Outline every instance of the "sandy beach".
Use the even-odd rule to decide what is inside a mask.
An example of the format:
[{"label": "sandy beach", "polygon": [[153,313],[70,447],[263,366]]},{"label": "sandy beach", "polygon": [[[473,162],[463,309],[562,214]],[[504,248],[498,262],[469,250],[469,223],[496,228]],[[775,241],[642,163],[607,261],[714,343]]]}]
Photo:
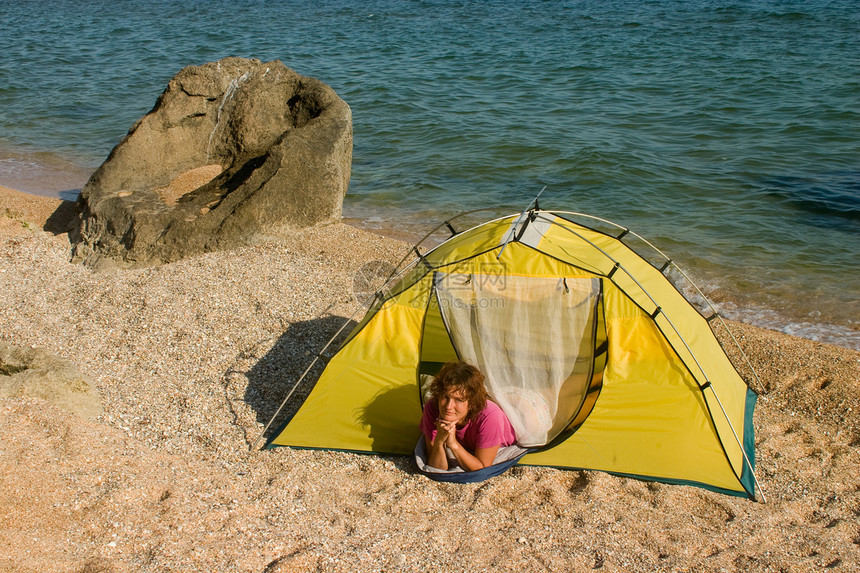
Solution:
[{"label": "sandy beach", "polygon": [[764,385],[755,414],[757,473],[768,502],[753,502],[692,487],[655,484],[594,472],[519,466],[488,482],[466,485],[440,484],[415,473],[408,458],[282,448],[254,452],[250,449],[292,382],[353,310],[352,280],[361,265],[374,260],[400,261],[409,245],[343,224],[307,230],[286,241],[200,256],[154,268],[95,272],[69,262],[68,222],[74,214],[74,204],[0,188],[0,340],[16,346],[40,348],[69,360],[97,384],[105,413],[84,419],[32,396],[0,400],[0,572],[242,571],[268,573],[291,571],[859,571],[860,563],[860,353],[738,323],[731,324]]}]

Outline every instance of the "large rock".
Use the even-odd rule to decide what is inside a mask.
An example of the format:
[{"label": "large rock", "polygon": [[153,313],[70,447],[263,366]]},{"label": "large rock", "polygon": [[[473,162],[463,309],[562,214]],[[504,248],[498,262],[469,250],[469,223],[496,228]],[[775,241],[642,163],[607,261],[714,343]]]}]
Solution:
[{"label": "large rock", "polygon": [[217,62],[184,68],[170,82],[150,112],[136,123],[84,186],[78,202],[80,214],[76,231],[72,233],[75,260],[93,266],[141,266],[171,261],[202,252],[232,248],[278,238],[298,228],[339,220],[350,173],[352,149],[351,108],[320,80],[300,76],[279,62],[228,58]]},{"label": "large rock", "polygon": [[42,349],[34,348],[18,348],[0,341],[0,397],[16,397],[27,396],[41,398],[82,417],[100,416],[103,412],[103,406],[95,383],[79,371],[73,363],[63,358],[53,355]]}]

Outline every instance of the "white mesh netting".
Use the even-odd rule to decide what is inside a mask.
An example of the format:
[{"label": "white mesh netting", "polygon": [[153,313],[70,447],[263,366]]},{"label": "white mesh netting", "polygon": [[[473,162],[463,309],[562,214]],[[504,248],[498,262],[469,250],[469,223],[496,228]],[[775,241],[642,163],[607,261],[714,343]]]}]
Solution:
[{"label": "white mesh netting", "polygon": [[492,398],[507,414],[517,435],[519,444],[528,447],[545,445],[567,426],[582,404],[592,374],[595,309],[600,293],[600,279],[532,277],[446,273],[436,273],[435,288],[443,318],[456,350],[461,358],[474,364],[485,374],[487,390]]}]

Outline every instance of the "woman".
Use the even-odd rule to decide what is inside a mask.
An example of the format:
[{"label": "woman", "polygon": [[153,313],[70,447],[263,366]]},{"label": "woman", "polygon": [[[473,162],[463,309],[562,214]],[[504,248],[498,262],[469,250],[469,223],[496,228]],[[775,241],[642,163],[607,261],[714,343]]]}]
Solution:
[{"label": "woman", "polygon": [[[489,400],[484,385],[484,376],[477,368],[465,362],[457,360],[446,363],[435,377],[431,387],[431,398],[425,405],[421,422],[421,429],[425,438],[428,465],[445,471],[453,461],[465,471],[474,471],[492,465],[499,449],[516,443],[516,436],[508,419],[499,406]],[[445,447],[455,459],[449,461]]]}]

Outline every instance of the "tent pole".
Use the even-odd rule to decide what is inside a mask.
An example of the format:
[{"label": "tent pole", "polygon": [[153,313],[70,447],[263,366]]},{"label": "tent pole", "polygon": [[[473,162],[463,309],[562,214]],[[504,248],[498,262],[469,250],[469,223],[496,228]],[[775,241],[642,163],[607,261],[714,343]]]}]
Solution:
[{"label": "tent pole", "polygon": [[[736,349],[741,353],[747,366],[755,379],[760,394],[765,394],[769,391],[760,380],[756,370],[752,365],[746,353],[743,349],[732,331],[725,322],[720,314],[715,311],[718,321],[725,329],[732,340]],[[702,295],[710,306],[711,305],[710,301]]]},{"label": "tent pole", "polygon": [[[438,225],[411,247],[393,270],[380,289],[359,306],[324,346],[294,384],[274,414],[264,428],[259,436],[251,446],[249,450],[254,450],[269,430],[273,422],[279,415],[297,388],[324,353],[362,308],[369,307],[380,292],[384,290],[394,279],[402,275],[410,268],[416,265],[419,261],[424,260],[418,249],[430,236],[444,226],[451,228],[450,222],[460,217],[481,211],[489,210],[487,207],[461,213]],[[409,258],[411,254],[418,254],[412,263],[400,268]]]},{"label": "tent pole", "polygon": [[265,436],[274,420],[276,419],[299,385],[319,360],[321,356],[343,331],[353,318],[358,314],[359,307],[351,316],[345,320],[343,324],[338,330],[317,354],[309,365],[293,385],[280,405],[249,450],[255,450],[261,439]]},{"label": "tent pole", "polygon": [[[751,472],[755,483],[761,493],[763,501],[766,501],[764,493],[758,480],[753,467],[724,407],[712,384],[705,373],[704,369],[699,362],[695,354],[672,321],[665,313],[662,313],[669,325],[678,337],[694,362],[705,379],[707,386],[703,387],[710,387],[713,394],[723,414],[742,453],[743,457]],[[616,264],[616,268],[622,270],[642,291],[656,306],[656,302],[648,291],[626,268],[602,249],[575,231],[551,220],[544,218],[548,222],[559,225],[562,228],[567,230],[589,244],[596,249],[608,259]],[[658,305],[651,318],[662,312]]]},{"label": "tent pole", "polygon": [[[442,225],[438,226],[410,249],[394,269],[377,292],[369,297],[345,320],[343,324],[321,349],[314,359],[293,385],[280,405],[249,450],[254,450],[256,448],[297,388],[324,353],[347,326],[358,314],[364,308],[368,308],[384,289],[395,279],[401,276],[423,258],[418,251],[418,246]],[[400,268],[413,251],[419,256],[412,263]]]},{"label": "tent pole", "polygon": [[[736,349],[740,352],[756,383],[756,389],[759,394],[766,394],[767,390],[759,377],[757,372],[732,331],[725,322],[710,300],[683,270],[659,249],[649,241],[636,233],[610,220],[583,213],[568,211],[547,211],[553,214],[572,215],[586,218],[604,223],[623,230],[622,234],[614,238],[619,239],[629,233],[648,246],[665,259],[671,263],[671,267],[675,269],[707,304],[708,308],[712,311],[721,324],[727,331]],[[548,218],[543,220],[551,222]],[[558,225],[564,228],[564,225]]]},{"label": "tent pole", "polygon": [[510,232],[510,236],[505,241],[501,249],[496,257],[497,260],[499,260],[506,247],[514,238],[516,229],[525,219],[526,213],[531,209],[533,205],[537,208],[538,199],[548,186],[544,186],[521,213],[512,226]]},{"label": "tent pole", "polygon": [[[488,210],[487,207],[461,213],[437,226],[411,247],[393,270],[380,289],[365,301],[363,305],[360,305],[323,347],[310,364],[293,385],[280,405],[249,450],[254,450],[269,430],[273,422],[280,414],[284,407],[300,384],[319,360],[321,356],[341,333],[362,308],[369,307],[380,292],[386,288],[395,278],[400,276],[413,266],[424,259],[418,249],[431,235],[444,226],[451,228],[450,222],[455,219],[476,212]],[[417,255],[413,262],[401,269],[400,267],[409,259],[410,255]]]}]

